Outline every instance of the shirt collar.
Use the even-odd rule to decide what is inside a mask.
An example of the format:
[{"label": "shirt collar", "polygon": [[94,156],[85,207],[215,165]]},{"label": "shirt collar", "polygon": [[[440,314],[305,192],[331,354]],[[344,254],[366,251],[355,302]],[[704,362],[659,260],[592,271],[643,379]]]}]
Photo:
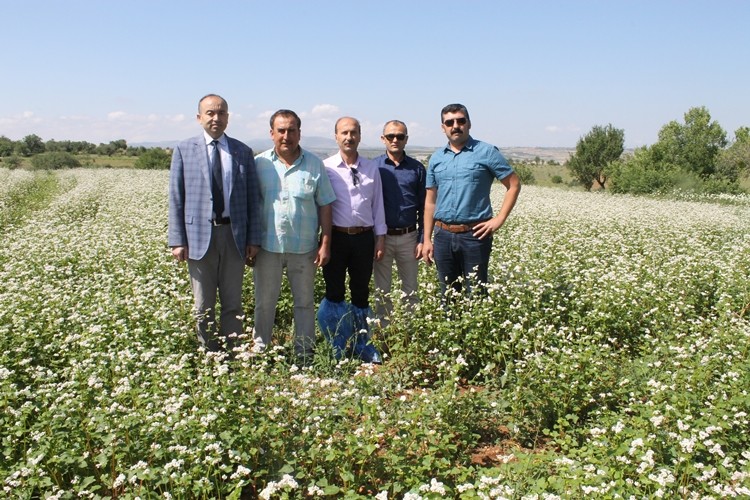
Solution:
[{"label": "shirt collar", "polygon": [[[222,134],[222,135],[218,140],[219,144],[220,144],[226,148],[227,146],[227,141],[226,134]],[[207,146],[212,143],[214,139],[204,131],[203,133],[205,142],[206,141]]]},{"label": "shirt collar", "polygon": [[[471,136],[469,136],[466,142],[463,146],[461,150],[462,151],[465,149],[471,151],[473,150],[478,141],[474,140]],[[453,151],[451,148],[450,143],[447,143],[444,149],[444,151]]]},{"label": "shirt collar", "polygon": [[405,153],[398,166],[390,157],[387,153],[384,156],[384,162],[389,165],[394,166],[392,167],[398,168],[408,161],[409,156]]},{"label": "shirt collar", "polygon": [[[349,168],[348,164],[345,162],[340,152],[335,155],[338,157],[339,162],[337,166],[337,167],[348,168]],[[355,168],[359,168],[361,166],[362,156],[361,154],[358,154],[357,160],[355,161],[354,166]]]},{"label": "shirt collar", "polygon": [[[305,150],[299,146],[298,146],[300,153],[293,163],[293,165],[297,164],[301,162],[305,155]],[[272,161],[276,161],[279,160],[280,162],[280,157],[276,151],[275,152],[275,147],[270,149],[272,150],[271,151],[270,156]]]}]

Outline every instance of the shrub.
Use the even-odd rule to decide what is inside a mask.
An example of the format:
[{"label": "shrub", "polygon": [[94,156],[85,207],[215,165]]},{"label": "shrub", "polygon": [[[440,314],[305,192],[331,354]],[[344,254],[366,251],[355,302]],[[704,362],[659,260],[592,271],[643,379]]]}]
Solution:
[{"label": "shrub", "polygon": [[171,161],[171,157],[168,151],[161,148],[151,148],[141,154],[135,162],[135,167],[141,169],[157,170],[160,169],[169,169]]},{"label": "shrub", "polygon": [[535,177],[531,169],[524,165],[515,165],[514,169],[520,180],[522,184],[528,185],[532,185],[536,183]]},{"label": "shrub", "polygon": [[559,175],[555,175],[551,177],[551,182],[554,184],[562,184],[563,182],[563,180],[561,176]]},{"label": "shrub", "polygon": [[22,160],[21,158],[15,155],[13,155],[3,159],[3,161],[7,167],[8,169],[12,170],[17,168],[21,166]]},{"label": "shrub", "polygon": [[72,155],[66,152],[51,152],[36,155],[31,160],[33,169],[42,170],[53,170],[67,168],[77,168],[81,166],[80,162]]},{"label": "shrub", "polygon": [[611,187],[612,192],[617,193],[645,194],[662,192],[667,191],[676,186],[680,175],[677,167],[667,163],[654,161],[650,150],[644,148],[636,151],[634,155],[623,161],[612,162],[609,168]]}]

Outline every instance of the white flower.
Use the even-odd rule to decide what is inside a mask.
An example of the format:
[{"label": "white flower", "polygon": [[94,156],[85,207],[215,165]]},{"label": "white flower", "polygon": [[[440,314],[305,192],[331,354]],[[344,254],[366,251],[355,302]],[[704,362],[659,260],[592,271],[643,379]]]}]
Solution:
[{"label": "white flower", "polygon": [[446,495],[446,491],[443,483],[434,478],[432,478],[429,485],[424,485],[420,486],[419,491],[424,492],[439,493],[437,494]]}]

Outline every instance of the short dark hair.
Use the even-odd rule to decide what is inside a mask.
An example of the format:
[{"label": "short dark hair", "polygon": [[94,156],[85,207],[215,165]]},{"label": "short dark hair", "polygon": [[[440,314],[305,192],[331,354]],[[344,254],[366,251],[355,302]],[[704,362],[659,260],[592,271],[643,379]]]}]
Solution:
[{"label": "short dark hair", "polygon": [[383,132],[384,134],[386,128],[390,125],[392,124],[402,126],[407,132],[408,134],[408,129],[405,123],[399,120],[393,119],[395,120],[390,120],[384,124],[383,128]]},{"label": "short dark hair", "polygon": [[470,122],[470,117],[467,109],[464,105],[457,103],[447,105],[442,109],[441,114],[441,122],[444,115],[450,113],[462,112]]},{"label": "short dark hair", "polygon": [[210,93],[205,95],[199,100],[198,107],[198,111],[200,114],[200,106],[203,101],[204,100],[210,97],[215,97],[220,98],[224,105],[228,111],[228,104],[226,100],[222,97],[219,95]]},{"label": "short dark hair", "polygon": [[274,122],[277,117],[281,116],[289,118],[293,118],[296,122],[298,129],[301,129],[301,119],[294,111],[286,109],[280,109],[271,116],[269,121],[271,130],[273,130],[274,126]]}]

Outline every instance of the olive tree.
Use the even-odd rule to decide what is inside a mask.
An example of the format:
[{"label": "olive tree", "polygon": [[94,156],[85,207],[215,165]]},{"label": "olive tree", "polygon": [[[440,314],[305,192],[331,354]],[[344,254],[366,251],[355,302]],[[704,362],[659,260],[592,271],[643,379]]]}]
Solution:
[{"label": "olive tree", "polygon": [[616,128],[609,124],[605,126],[594,126],[590,132],[579,140],[576,146],[576,151],[567,162],[567,166],[574,178],[589,191],[595,182],[604,190],[607,179],[607,168],[614,161],[620,158],[624,149],[624,130]]}]

